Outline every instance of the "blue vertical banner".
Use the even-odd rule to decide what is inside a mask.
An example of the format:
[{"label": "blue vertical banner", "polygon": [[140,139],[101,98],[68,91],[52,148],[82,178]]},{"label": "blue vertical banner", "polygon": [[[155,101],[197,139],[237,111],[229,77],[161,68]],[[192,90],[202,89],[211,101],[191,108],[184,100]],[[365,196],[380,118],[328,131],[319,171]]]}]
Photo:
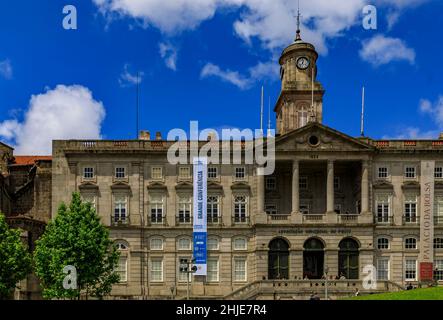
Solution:
[{"label": "blue vertical banner", "polygon": [[206,276],[207,272],[207,158],[203,157],[199,157],[197,158],[193,158],[193,237],[194,249],[193,253],[197,270],[194,274],[197,275],[202,275]]}]

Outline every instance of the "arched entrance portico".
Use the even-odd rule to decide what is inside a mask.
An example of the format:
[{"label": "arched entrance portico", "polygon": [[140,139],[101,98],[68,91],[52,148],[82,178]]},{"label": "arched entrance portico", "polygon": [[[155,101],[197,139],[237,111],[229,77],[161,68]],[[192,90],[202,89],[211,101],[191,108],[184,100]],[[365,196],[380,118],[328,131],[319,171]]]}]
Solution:
[{"label": "arched entrance portico", "polygon": [[324,245],[322,241],[316,238],[310,238],[304,243],[303,262],[303,278],[314,279],[321,279],[323,275],[324,271]]},{"label": "arched entrance portico", "polygon": [[276,238],[270,242],[269,246],[268,261],[268,277],[270,280],[277,279],[289,279],[289,245],[284,239],[280,238]]},{"label": "arched entrance portico", "polygon": [[358,242],[351,238],[344,238],[339,244],[339,275],[340,277],[344,276],[347,279],[359,279],[359,246]]}]

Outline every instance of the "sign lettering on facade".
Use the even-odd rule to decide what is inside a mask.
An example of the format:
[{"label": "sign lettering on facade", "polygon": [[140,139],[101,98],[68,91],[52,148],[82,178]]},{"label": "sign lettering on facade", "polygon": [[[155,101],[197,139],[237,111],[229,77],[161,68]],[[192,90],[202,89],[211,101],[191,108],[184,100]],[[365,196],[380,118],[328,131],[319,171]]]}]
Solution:
[{"label": "sign lettering on facade", "polygon": [[197,267],[197,271],[193,274],[198,275],[207,275],[207,244],[206,246],[207,238],[207,158],[193,158],[193,165],[194,168],[193,173],[193,226],[194,254],[195,264]]},{"label": "sign lettering on facade", "polygon": [[421,191],[420,195],[421,199],[420,204],[421,204],[420,217],[420,253],[419,257],[420,273],[420,280],[425,281],[433,279],[432,271],[433,267],[433,258],[434,254],[433,250],[434,228],[433,212],[434,196],[434,177],[435,161],[421,161]]}]

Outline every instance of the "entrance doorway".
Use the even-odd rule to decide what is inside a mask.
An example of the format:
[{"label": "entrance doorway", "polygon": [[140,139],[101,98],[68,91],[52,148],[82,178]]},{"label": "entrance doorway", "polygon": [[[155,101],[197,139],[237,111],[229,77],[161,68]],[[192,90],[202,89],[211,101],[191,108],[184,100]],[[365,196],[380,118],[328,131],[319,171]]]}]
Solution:
[{"label": "entrance doorway", "polygon": [[323,242],[316,238],[311,238],[306,241],[304,245],[303,260],[303,279],[321,279],[324,273],[324,247]]},{"label": "entrance doorway", "polygon": [[268,277],[270,280],[279,279],[289,279],[289,245],[284,239],[278,238],[271,241],[269,245],[268,264]]},{"label": "entrance doorway", "polygon": [[359,244],[355,240],[350,238],[347,238],[342,240],[339,244],[339,276],[348,279],[359,279]]}]

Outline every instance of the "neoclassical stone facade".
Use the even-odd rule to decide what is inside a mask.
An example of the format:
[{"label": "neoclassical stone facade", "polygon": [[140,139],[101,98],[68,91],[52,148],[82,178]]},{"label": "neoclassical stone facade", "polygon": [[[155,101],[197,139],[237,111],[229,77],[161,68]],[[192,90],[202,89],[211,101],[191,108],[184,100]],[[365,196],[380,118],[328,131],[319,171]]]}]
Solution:
[{"label": "neoclassical stone facade", "polygon": [[[272,175],[258,175],[257,164],[208,164],[208,276],[191,278],[190,295],[197,298],[284,299],[302,298],[314,291],[322,293],[326,282],[320,279],[327,276],[331,295],[349,294],[359,287],[361,291],[399,290],[409,283],[417,285],[425,276],[421,262],[434,262],[430,270],[435,280],[443,280],[443,140],[417,140],[399,141],[375,140],[365,137],[354,138],[322,124],[322,101],[324,90],[316,78],[316,61],[318,56],[313,46],[302,41],[299,34],[294,43],[284,50],[281,59],[282,90],[275,107],[278,131],[275,139],[276,169]],[[58,204],[69,201],[72,192],[79,191],[84,199],[93,203],[104,224],[108,226],[122,254],[118,270],[121,275],[121,283],[114,286],[112,296],[116,298],[185,298],[187,289],[187,276],[179,271],[180,259],[192,257],[192,166],[187,164],[173,165],[167,161],[167,151],[176,142],[163,140],[159,134],[152,140],[144,131],[137,141],[54,141],[52,171],[52,216],[56,215]],[[376,267],[377,285],[371,289],[363,288],[368,266]],[[230,142],[244,149],[245,142]]]}]

